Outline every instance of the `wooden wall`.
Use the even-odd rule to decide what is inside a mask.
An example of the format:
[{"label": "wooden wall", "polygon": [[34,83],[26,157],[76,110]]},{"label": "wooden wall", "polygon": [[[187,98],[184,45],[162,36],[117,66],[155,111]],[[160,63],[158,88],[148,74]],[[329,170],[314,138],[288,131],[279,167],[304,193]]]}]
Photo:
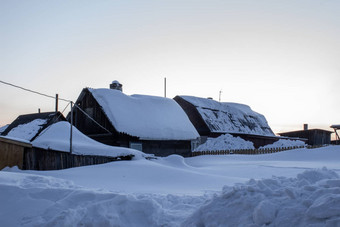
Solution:
[{"label": "wooden wall", "polygon": [[29,144],[16,141],[4,138],[0,138],[0,169],[2,169],[7,166],[11,167],[16,166],[20,168],[24,167],[23,166],[23,159],[25,150],[29,150],[32,146]]},{"label": "wooden wall", "polygon": [[23,169],[26,170],[55,170],[82,166],[100,164],[106,163],[114,161],[125,160],[131,160],[133,156],[132,155],[126,156],[116,157],[112,157],[81,155],[77,155],[59,151],[47,150],[36,148],[24,152],[24,156]]},{"label": "wooden wall", "polygon": [[173,154],[177,154],[182,156],[185,157],[190,157],[191,155],[191,141],[140,141],[142,142],[143,152],[146,153],[150,154],[154,154],[157,156],[165,157]]},{"label": "wooden wall", "polygon": [[328,131],[317,129],[309,129],[311,130],[294,131],[292,132],[280,133],[281,136],[294,137],[304,138],[307,139],[307,144],[312,146],[317,145],[330,144],[331,142],[331,133],[333,133]]},{"label": "wooden wall", "polygon": [[28,143],[24,143],[0,137],[0,170],[8,166],[9,167],[17,166],[23,170],[57,170],[61,169],[106,163],[114,161],[125,160],[132,160],[133,155],[122,156],[118,157],[109,157],[89,155],[77,155],[59,151],[50,150],[46,150],[34,147]]}]

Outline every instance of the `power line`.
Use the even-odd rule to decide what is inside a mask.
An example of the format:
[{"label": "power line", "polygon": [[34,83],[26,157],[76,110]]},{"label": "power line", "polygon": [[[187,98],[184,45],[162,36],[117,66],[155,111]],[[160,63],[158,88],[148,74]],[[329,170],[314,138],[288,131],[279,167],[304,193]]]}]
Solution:
[{"label": "power line", "polygon": [[[101,125],[84,111],[79,107],[80,106],[74,105],[72,108],[72,103],[74,103],[70,100],[59,98],[57,99],[68,102],[68,104],[65,108],[62,113],[66,110],[66,109],[71,103],[71,114],[72,116],[72,111],[74,106],[78,108],[85,116],[89,118],[96,124],[101,128],[105,130],[107,132],[111,134],[112,134],[111,132]],[[0,80],[0,84],[1,83],[17,88],[33,93],[50,98],[56,99],[58,98],[56,97],[39,92],[16,85]],[[70,145],[71,143],[70,151],[72,154],[72,135],[69,135],[71,136]],[[71,130],[72,128],[72,123],[71,125]],[[60,117],[59,115],[57,119]],[[46,131],[47,130],[43,131],[46,132]],[[72,132],[70,133],[72,134]]]},{"label": "power line", "polygon": [[[56,97],[50,95],[44,94],[40,92],[34,91],[30,89],[29,89],[16,85],[0,80],[0,84],[1,83],[17,88],[33,93],[43,96],[50,98],[56,99]],[[70,100],[60,98],[58,99],[64,101],[68,102],[71,102],[71,100]]]},{"label": "power line", "polygon": [[90,119],[101,128],[110,134],[112,134],[112,132],[111,132],[104,127],[90,116],[83,110],[77,105],[75,104],[74,106],[78,108],[82,113]]}]

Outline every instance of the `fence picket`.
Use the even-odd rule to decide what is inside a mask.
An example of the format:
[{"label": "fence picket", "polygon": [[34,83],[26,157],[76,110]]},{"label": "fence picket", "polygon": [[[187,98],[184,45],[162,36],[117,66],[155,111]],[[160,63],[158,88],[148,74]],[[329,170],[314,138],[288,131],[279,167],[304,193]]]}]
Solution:
[{"label": "fence picket", "polygon": [[266,154],[280,152],[288,150],[303,148],[311,149],[316,148],[322,147],[322,145],[318,145],[310,146],[312,145],[309,145],[305,146],[300,146],[284,147],[255,149],[238,149],[222,150],[212,151],[214,150],[200,151],[193,151],[192,153],[192,157],[203,155],[221,155],[240,154],[251,155],[262,154]]}]

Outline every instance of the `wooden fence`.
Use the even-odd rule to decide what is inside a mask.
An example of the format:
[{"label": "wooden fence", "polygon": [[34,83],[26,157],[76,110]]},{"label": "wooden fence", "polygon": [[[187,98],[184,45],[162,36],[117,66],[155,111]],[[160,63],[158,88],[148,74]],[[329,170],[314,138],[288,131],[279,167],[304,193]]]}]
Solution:
[{"label": "wooden fence", "polygon": [[24,155],[22,169],[25,170],[56,170],[75,167],[100,164],[106,163],[114,161],[127,160],[131,160],[134,155],[130,155],[115,157],[110,157],[90,155],[81,155],[71,154],[67,152],[58,151],[41,149],[33,147],[33,149],[29,149],[25,150]]},{"label": "wooden fence", "polygon": [[309,149],[315,148],[322,147],[322,145],[319,145],[315,146],[299,146],[287,147],[275,148],[255,149],[245,149],[225,150],[220,150],[196,151],[192,152],[192,157],[196,156],[205,155],[220,155],[239,154],[250,155],[265,154],[274,153],[289,150],[301,148],[305,148],[305,147]]}]

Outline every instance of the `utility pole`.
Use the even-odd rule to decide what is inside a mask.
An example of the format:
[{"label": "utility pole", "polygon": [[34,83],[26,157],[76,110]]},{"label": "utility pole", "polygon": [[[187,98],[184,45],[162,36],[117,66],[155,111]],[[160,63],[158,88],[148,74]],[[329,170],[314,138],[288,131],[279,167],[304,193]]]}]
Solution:
[{"label": "utility pole", "polygon": [[221,98],[222,90],[220,90],[219,93],[219,102],[221,102]]},{"label": "utility pole", "polygon": [[70,154],[72,154],[72,138],[73,134],[72,136],[73,121],[73,103],[72,101],[70,102],[71,106],[71,115],[70,122],[71,120],[70,126],[71,124],[70,131]]},{"label": "utility pole", "polygon": [[164,96],[166,99],[166,76],[164,79]]},{"label": "utility pole", "polygon": [[55,112],[58,112],[58,94],[56,94],[56,98],[54,99],[56,99],[55,108]]}]

